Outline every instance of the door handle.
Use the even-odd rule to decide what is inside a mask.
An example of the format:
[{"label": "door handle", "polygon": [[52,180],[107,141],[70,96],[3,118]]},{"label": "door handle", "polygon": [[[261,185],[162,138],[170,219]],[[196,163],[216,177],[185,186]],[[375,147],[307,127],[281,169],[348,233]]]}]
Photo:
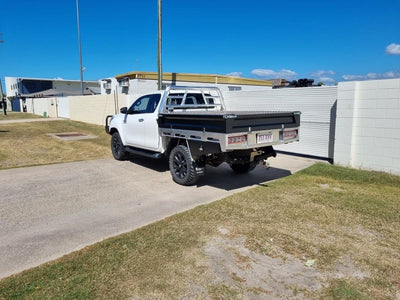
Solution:
[{"label": "door handle", "polygon": [[137,120],[140,122],[143,122],[144,120],[145,119],[141,118]]}]

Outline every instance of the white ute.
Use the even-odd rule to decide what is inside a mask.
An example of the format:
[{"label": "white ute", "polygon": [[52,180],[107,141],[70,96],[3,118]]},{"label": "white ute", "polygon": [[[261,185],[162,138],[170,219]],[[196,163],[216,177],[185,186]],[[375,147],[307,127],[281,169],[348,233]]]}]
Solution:
[{"label": "white ute", "polygon": [[278,144],[299,141],[300,112],[262,112],[226,111],[222,95],[219,89],[215,87],[177,87],[173,86],[164,91],[157,91],[138,98],[129,108],[123,107],[117,115],[107,116],[105,129],[111,136],[111,148],[114,158],[118,160],[126,160],[131,153],[156,158],[166,157],[169,162],[170,171],[174,181],[182,185],[192,185],[196,183],[200,175],[204,175],[206,165],[217,166],[224,162],[228,163],[235,172],[244,173],[253,170],[258,163],[266,164],[266,158],[277,155],[272,146]]}]

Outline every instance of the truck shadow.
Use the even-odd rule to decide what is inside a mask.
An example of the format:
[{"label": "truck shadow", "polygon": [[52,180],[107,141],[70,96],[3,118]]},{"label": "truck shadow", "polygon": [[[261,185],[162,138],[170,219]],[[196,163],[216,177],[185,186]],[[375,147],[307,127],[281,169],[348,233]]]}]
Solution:
[{"label": "truck shadow", "polygon": [[164,172],[169,171],[169,167],[167,159],[163,158],[159,159],[147,158],[143,156],[133,155],[129,158],[130,163],[137,164],[144,167],[149,168],[155,171],[160,172]]},{"label": "truck shadow", "polygon": [[262,166],[257,166],[254,170],[248,173],[244,174],[237,174],[232,171],[230,167],[226,164],[223,164],[216,168],[207,166],[206,175],[200,178],[197,185],[198,187],[206,185],[211,186],[229,191],[230,190],[238,189],[255,185],[265,185],[265,183],[269,181],[274,180],[288,176],[292,174],[289,170],[276,168],[272,168],[272,167],[267,170],[261,167]]},{"label": "truck shadow", "polygon": [[[215,167],[207,166],[205,175],[200,177],[196,185],[197,187],[210,186],[228,191],[247,187],[255,185],[263,185],[267,182],[288,176],[292,174],[289,170],[271,167],[267,170],[258,165],[252,172],[244,174],[237,174],[232,171],[228,164],[224,163],[216,168]],[[147,158],[140,156],[134,156],[130,158],[130,162],[150,169],[160,173],[167,173],[170,177],[168,162],[165,158],[160,160]],[[172,177],[171,182],[172,184]]]}]

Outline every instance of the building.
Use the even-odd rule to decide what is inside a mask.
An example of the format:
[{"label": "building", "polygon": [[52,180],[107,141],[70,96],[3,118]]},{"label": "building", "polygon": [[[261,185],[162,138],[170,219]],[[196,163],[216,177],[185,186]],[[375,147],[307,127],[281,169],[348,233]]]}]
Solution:
[{"label": "building", "polygon": [[[7,99],[11,102],[12,110],[15,111],[21,111],[21,103],[27,98],[58,96],[81,95],[81,82],[78,80],[65,80],[60,78],[54,79],[26,78],[24,77],[5,77],[5,84]],[[84,81],[84,94],[96,94],[100,93],[99,81]]]},{"label": "building", "polygon": [[[197,86],[201,85],[205,86],[210,85],[219,87],[223,91],[238,91],[271,89],[275,84],[281,84],[282,79],[274,80],[263,80],[244,78],[224,75],[202,74],[178,73],[162,73],[162,79],[163,89],[172,85],[193,86]],[[158,89],[158,77],[156,72],[143,72],[135,71],[100,80],[101,84],[101,94],[106,94],[121,93],[131,95],[147,93]]]}]

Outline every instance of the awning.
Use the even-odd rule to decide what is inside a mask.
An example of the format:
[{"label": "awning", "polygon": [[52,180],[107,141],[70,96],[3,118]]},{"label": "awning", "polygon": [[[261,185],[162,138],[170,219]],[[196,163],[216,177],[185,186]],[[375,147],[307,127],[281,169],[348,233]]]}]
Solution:
[{"label": "awning", "polygon": [[[68,91],[53,89],[49,89],[44,91],[34,93],[26,94],[19,94],[18,97],[21,98],[42,98],[58,96],[77,96],[81,95],[81,91]],[[97,91],[96,88],[86,88],[84,91],[84,95],[91,95],[100,94],[100,91]]]}]

